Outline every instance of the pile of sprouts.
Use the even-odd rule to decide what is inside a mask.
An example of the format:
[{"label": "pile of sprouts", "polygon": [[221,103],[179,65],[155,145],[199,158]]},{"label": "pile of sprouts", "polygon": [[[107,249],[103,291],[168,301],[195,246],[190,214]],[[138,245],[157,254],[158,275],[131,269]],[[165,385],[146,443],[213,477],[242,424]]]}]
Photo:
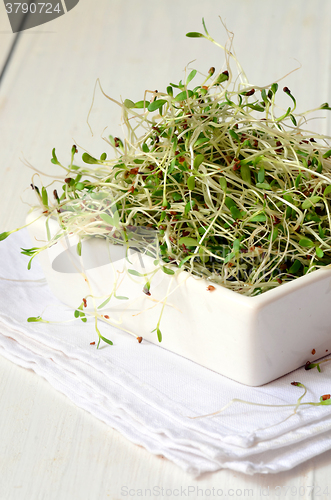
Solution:
[{"label": "pile of sprouts", "polygon": [[[85,152],[82,156],[84,167],[73,164],[78,149],[73,145],[69,167],[62,165],[53,150],[52,162],[64,170],[63,191],[54,190],[51,197],[47,185],[40,188],[32,184],[45,216],[57,218],[64,234],[73,233],[80,237],[95,236],[120,241],[128,227],[143,226],[157,230],[159,246],[159,263],[165,273],[172,274],[180,269],[247,296],[255,296],[331,263],[331,228],[330,207],[331,185],[331,154],[326,137],[304,130],[308,113],[295,114],[296,100],[287,86],[281,90],[276,82],[264,88],[250,85],[231,48],[232,40],[224,48],[211,37],[203,23],[205,33],[190,32],[187,36],[193,38],[205,38],[224,50],[227,70],[218,72],[212,67],[198,84],[197,70],[193,70],[178,84],[171,83],[164,91],[146,91],[142,100],[135,102],[128,99],[121,103],[109,98],[121,106],[127,134],[125,139],[109,136],[107,142],[115,152],[115,158],[108,159],[105,152],[98,159]],[[283,91],[288,99],[288,107],[284,111],[276,105],[277,95]],[[107,212],[107,203],[97,203],[108,198],[116,209],[116,214]],[[22,251],[32,258],[40,252],[41,247]],[[234,79],[230,64],[231,58],[235,61],[239,76]],[[326,102],[316,109],[331,109]],[[50,238],[43,250],[54,243],[54,238]],[[9,232],[0,234],[0,240],[9,236]]]},{"label": "pile of sprouts", "polygon": [[[125,245],[131,237],[134,247],[139,246],[136,228],[149,228],[153,230],[150,237],[141,230],[140,245],[145,246],[156,233],[158,242],[154,265],[170,276],[182,270],[247,296],[255,296],[313,271],[331,264],[331,150],[328,144],[329,137],[306,130],[307,115],[318,110],[331,110],[327,103],[304,113],[296,113],[296,100],[288,87],[280,89],[277,83],[264,87],[251,86],[233,52],[231,36],[225,48],[210,36],[203,21],[204,33],[192,32],[186,35],[191,38],[204,38],[224,50],[226,69],[217,72],[213,66],[196,86],[197,71],[193,69],[178,84],[170,83],[165,91],[145,91],[142,101],[134,102],[129,99],[119,102],[104,94],[109,99],[121,107],[126,138],[109,136],[106,140],[115,153],[110,160],[104,152],[98,159],[86,152],[82,154],[83,166],[74,164],[77,147],[72,146],[69,166],[65,166],[58,159],[53,148],[51,161],[64,171],[62,191],[46,186],[31,185],[38,199],[38,205],[46,219],[47,241],[43,246],[21,250],[29,258],[28,269],[35,256],[69,234],[78,236],[77,254],[81,255],[82,239],[93,236],[106,239],[112,243]],[[301,405],[315,406],[331,404],[331,394],[322,395],[319,402],[302,402],[308,390],[299,382],[291,384],[305,390],[294,405],[267,405],[235,399],[214,413],[190,418],[199,418],[217,415],[234,403],[264,406],[294,407],[293,416]],[[75,318],[87,322],[86,297],[74,313]],[[285,92],[289,106],[282,110],[276,103],[279,92]],[[52,236],[47,223],[51,217],[59,222],[60,231]],[[110,340],[102,336],[97,326],[97,318],[110,318],[95,311],[95,326],[100,340],[112,345]],[[329,359],[316,363],[306,362],[306,370],[320,368]],[[142,292],[151,296],[151,281],[148,277]],[[19,228],[0,234],[0,241],[5,239]],[[159,340],[163,339],[159,327],[165,301],[156,329]],[[39,316],[28,318],[29,322],[47,322]],[[235,62],[238,75],[233,77],[230,60]],[[111,293],[97,309],[104,308],[111,298]],[[215,289],[211,284],[206,290]]]}]

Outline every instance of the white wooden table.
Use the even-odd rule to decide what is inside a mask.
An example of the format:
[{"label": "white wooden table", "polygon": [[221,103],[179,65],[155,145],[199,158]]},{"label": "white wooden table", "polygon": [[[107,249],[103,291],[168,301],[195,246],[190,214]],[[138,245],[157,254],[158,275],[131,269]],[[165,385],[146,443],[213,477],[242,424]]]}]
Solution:
[{"label": "white wooden table", "polygon": [[[96,79],[100,78],[105,91],[115,98],[141,99],[145,89],[163,89],[168,83],[182,79],[185,65],[195,59],[191,66],[206,73],[210,66],[223,66],[223,53],[204,40],[185,38],[186,31],[201,31],[201,18],[204,17],[211,33],[221,43],[226,42],[226,34],[217,16],[221,16],[235,35],[235,46],[238,57],[252,83],[268,85],[301,64],[302,68],[282,80],[297,98],[301,110],[312,108],[331,99],[330,34],[331,4],[322,0],[280,0],[273,2],[258,0],[159,1],[147,0],[80,0],[79,4],[68,14],[43,26],[21,33],[0,86],[0,201],[0,232],[24,224],[27,207],[22,201],[31,200],[30,184],[32,172],[21,159],[50,175],[58,173],[50,161],[52,147],[56,147],[58,156],[66,162],[73,142],[99,156],[108,147],[100,137],[104,128],[114,135],[121,135],[119,109],[98,93],[90,119],[95,136],[91,137],[86,121]],[[132,490],[128,498],[157,498],[163,496],[139,494],[139,489],[164,487],[164,497],[173,498],[190,494],[189,498],[214,497],[212,488],[224,490],[223,497],[278,498],[329,498],[324,492],[328,485],[331,451],[324,454],[287,473],[251,477],[225,470],[195,480],[170,462],[130,443],[119,434],[74,405],[38,376],[0,358],[0,499],[92,500],[125,498],[126,487]],[[2,3],[0,3],[0,72],[5,62],[14,38]],[[330,134],[330,119],[311,126]],[[308,486],[318,486],[313,497]],[[201,488],[199,495],[186,488]]]}]

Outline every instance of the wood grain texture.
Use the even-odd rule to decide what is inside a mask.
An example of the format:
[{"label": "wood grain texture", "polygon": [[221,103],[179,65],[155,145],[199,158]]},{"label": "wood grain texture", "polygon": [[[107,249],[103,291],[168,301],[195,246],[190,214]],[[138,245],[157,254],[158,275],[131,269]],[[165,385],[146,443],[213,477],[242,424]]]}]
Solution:
[{"label": "wood grain texture", "polygon": [[[58,157],[64,162],[68,161],[71,145],[77,143],[81,154],[85,148],[95,156],[107,150],[107,145],[100,137],[106,126],[109,134],[122,135],[119,109],[97,91],[91,119],[94,136],[90,134],[86,121],[96,79],[100,78],[105,92],[117,99],[140,99],[145,89],[162,89],[171,81],[177,81],[184,76],[184,67],[195,58],[191,66],[206,74],[210,66],[223,66],[223,54],[204,40],[184,38],[187,31],[200,31],[203,15],[211,33],[223,44],[227,36],[217,16],[219,14],[234,33],[236,53],[252,83],[263,85],[277,80],[300,64],[302,68],[280,82],[286,84],[297,98],[300,110],[312,108],[330,99],[330,31],[331,5],[323,0],[308,1],[282,0],[272,3],[255,0],[211,0],[203,4],[195,0],[155,2],[151,0],[98,0],[97,4],[87,0],[80,0],[79,4],[66,15],[42,27],[22,34],[0,90],[0,138],[1,150],[0,173],[0,232],[23,224],[27,208],[20,199],[33,200],[29,187],[33,172],[20,161],[24,159],[50,176],[59,173],[50,162],[52,148],[56,146]],[[270,486],[270,498],[277,498],[274,487],[281,486],[327,485],[331,456],[329,452],[291,471],[275,475],[248,477],[225,470],[195,480],[167,460],[155,456],[125,440],[122,436],[74,405],[32,372],[22,369],[0,358],[0,398],[2,410],[0,414],[0,500],[33,499],[116,499],[125,498],[120,489],[126,486],[135,490],[156,486],[172,489],[183,487],[253,489],[255,498],[259,497],[259,488]],[[330,122],[327,117],[320,124],[312,122],[311,127],[330,133]],[[5,51],[1,42],[0,60]]]}]

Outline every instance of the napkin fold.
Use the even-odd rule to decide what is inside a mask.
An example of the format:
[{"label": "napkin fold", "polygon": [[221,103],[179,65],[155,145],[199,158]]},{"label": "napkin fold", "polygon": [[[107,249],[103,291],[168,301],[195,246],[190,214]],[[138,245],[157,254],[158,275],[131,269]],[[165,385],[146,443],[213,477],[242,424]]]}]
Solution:
[{"label": "napkin fold", "polygon": [[[225,468],[249,474],[260,473],[275,473],[289,469],[331,448],[331,406],[302,405],[294,412],[296,401],[303,394],[303,388],[291,385],[291,381],[298,381],[309,389],[302,402],[319,402],[320,396],[331,393],[331,362],[323,364],[321,374],[315,369],[306,372],[303,368],[264,386],[252,388],[242,385],[146,341],[140,344],[130,335],[104,323],[98,325],[102,335],[112,340],[114,345],[103,344],[99,349],[89,343],[98,340],[93,321],[84,323],[74,317],[73,312],[55,298],[49,289],[37,259],[33,261],[31,271],[27,270],[27,258],[20,254],[20,247],[27,248],[31,245],[27,232],[23,230],[0,243],[0,354],[19,365],[31,369],[48,380],[51,385],[71,399],[76,404],[120,432],[131,441],[144,447],[154,454],[161,454],[195,476]],[[51,323],[27,323],[27,317],[40,316]],[[239,399],[253,404],[235,401],[221,412],[216,413],[234,399]]]}]

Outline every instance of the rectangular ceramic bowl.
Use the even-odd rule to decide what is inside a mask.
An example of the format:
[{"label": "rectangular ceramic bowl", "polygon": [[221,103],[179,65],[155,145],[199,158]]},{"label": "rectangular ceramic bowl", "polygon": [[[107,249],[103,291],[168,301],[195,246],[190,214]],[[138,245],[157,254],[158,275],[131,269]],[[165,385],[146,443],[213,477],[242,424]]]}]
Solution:
[{"label": "rectangular ceramic bowl", "polygon": [[[247,297],[214,284],[215,291],[207,291],[210,282],[193,277],[184,271],[174,277],[159,271],[151,282],[151,296],[146,295],[142,290],[146,279],[131,275],[126,270],[131,269],[145,273],[153,269],[153,260],[149,257],[144,257],[144,263],[137,253],[132,253],[126,260],[119,245],[107,245],[105,239],[95,238],[83,240],[81,258],[76,251],[77,239],[73,237],[58,242],[49,249],[39,254],[40,261],[48,283],[55,296],[75,310],[82,303],[82,299],[87,297],[87,311],[99,306],[115,287],[117,296],[127,296],[128,300],[112,298],[106,307],[98,310],[99,314],[109,315],[109,322],[155,344],[159,344],[155,330],[163,306],[165,302],[160,328],[162,332],[162,347],[241,383],[252,386],[259,386],[280,377],[310,361],[323,357],[331,350],[331,269],[319,270],[255,297]],[[32,223],[40,213],[33,212],[26,218],[33,246],[42,246],[47,240],[44,216]],[[55,220],[49,220],[49,229],[53,235],[60,228]]]}]

